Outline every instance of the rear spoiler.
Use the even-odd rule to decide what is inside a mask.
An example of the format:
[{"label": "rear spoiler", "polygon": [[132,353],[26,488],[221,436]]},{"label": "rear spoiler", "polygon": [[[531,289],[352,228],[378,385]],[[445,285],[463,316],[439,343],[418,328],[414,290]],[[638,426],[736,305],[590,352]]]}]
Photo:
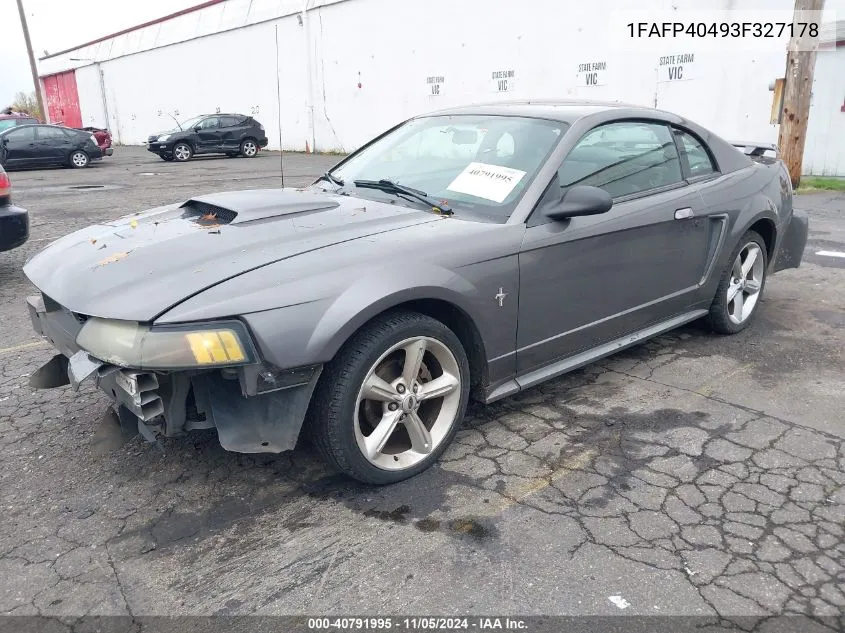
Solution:
[{"label": "rear spoiler", "polygon": [[745,154],[752,157],[757,157],[766,156],[776,158],[780,158],[780,153],[777,145],[770,143],[736,141],[732,141],[731,144]]}]

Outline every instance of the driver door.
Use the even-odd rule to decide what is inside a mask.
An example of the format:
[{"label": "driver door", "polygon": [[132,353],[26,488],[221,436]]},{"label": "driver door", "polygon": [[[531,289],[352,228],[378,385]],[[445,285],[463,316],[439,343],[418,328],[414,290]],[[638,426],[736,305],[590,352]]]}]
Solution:
[{"label": "driver door", "polygon": [[[685,183],[677,149],[668,126],[659,123],[630,121],[606,124],[588,131],[563,161],[552,183],[529,221],[520,255],[520,290],[517,365],[519,375],[634,332],[683,311],[691,303],[706,268],[707,231],[702,200],[695,187]],[[576,184],[597,186],[610,192],[615,203],[608,213],[551,221],[541,215],[543,205],[560,198],[561,192]]]}]

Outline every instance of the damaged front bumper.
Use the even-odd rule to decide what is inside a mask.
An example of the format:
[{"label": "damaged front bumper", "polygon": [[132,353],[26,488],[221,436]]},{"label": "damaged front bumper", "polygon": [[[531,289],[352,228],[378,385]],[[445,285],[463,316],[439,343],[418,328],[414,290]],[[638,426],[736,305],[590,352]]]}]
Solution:
[{"label": "damaged front bumper", "polygon": [[294,448],[322,367],[318,365],[294,369],[282,370],[260,362],[235,368],[156,371],[119,366],[93,357],[75,343],[87,317],[69,311],[42,294],[26,299],[34,330],[46,338],[60,353],[31,375],[30,384],[37,388],[51,388],[70,384],[76,391],[80,384],[89,379],[110,398],[123,424],[129,418],[137,419],[139,432],[150,440],[158,436],[177,436],[194,429],[216,428],[221,445],[228,450],[247,453],[269,452],[276,453]]}]

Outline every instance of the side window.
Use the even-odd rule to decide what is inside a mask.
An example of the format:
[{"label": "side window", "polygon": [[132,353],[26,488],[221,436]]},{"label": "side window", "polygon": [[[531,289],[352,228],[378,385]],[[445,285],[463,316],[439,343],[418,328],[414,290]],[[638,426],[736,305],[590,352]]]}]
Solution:
[{"label": "side window", "polygon": [[58,128],[48,127],[37,127],[37,136],[39,140],[67,140],[68,136],[64,131]]},{"label": "side window", "polygon": [[574,185],[589,185],[604,189],[615,198],[638,193],[682,182],[683,178],[678,152],[669,128],[663,124],[634,121],[625,121],[602,125],[588,132],[568,154],[558,172],[560,187],[565,189]]},{"label": "side window", "polygon": [[711,158],[709,153],[703,143],[692,135],[684,131],[677,130],[676,133],[681,142],[682,147],[688,161],[690,169],[690,176],[695,177],[708,175],[718,171]]},{"label": "side window", "polygon": [[35,127],[21,127],[10,131],[5,135],[9,140],[18,143],[27,143],[35,141]]},{"label": "side window", "polygon": [[216,129],[219,127],[219,123],[220,117],[209,117],[200,122],[199,127],[204,130],[211,129]]},{"label": "side window", "polygon": [[243,117],[229,116],[220,117],[220,128],[229,127],[235,127],[243,124]]}]

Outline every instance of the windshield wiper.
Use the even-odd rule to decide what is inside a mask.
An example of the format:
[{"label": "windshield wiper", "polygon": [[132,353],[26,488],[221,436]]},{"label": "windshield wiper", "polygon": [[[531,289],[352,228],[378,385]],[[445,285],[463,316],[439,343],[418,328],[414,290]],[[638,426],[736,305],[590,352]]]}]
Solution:
[{"label": "windshield wiper", "polygon": [[388,179],[382,179],[377,181],[373,180],[354,180],[355,187],[375,189],[390,193],[398,194],[413,198],[431,206],[435,210],[445,215],[452,215],[454,211],[443,201],[439,202],[422,191],[401,185]]},{"label": "windshield wiper", "polygon": [[340,187],[344,186],[344,181],[331,174],[331,171],[327,171],[317,180],[326,180]]}]

